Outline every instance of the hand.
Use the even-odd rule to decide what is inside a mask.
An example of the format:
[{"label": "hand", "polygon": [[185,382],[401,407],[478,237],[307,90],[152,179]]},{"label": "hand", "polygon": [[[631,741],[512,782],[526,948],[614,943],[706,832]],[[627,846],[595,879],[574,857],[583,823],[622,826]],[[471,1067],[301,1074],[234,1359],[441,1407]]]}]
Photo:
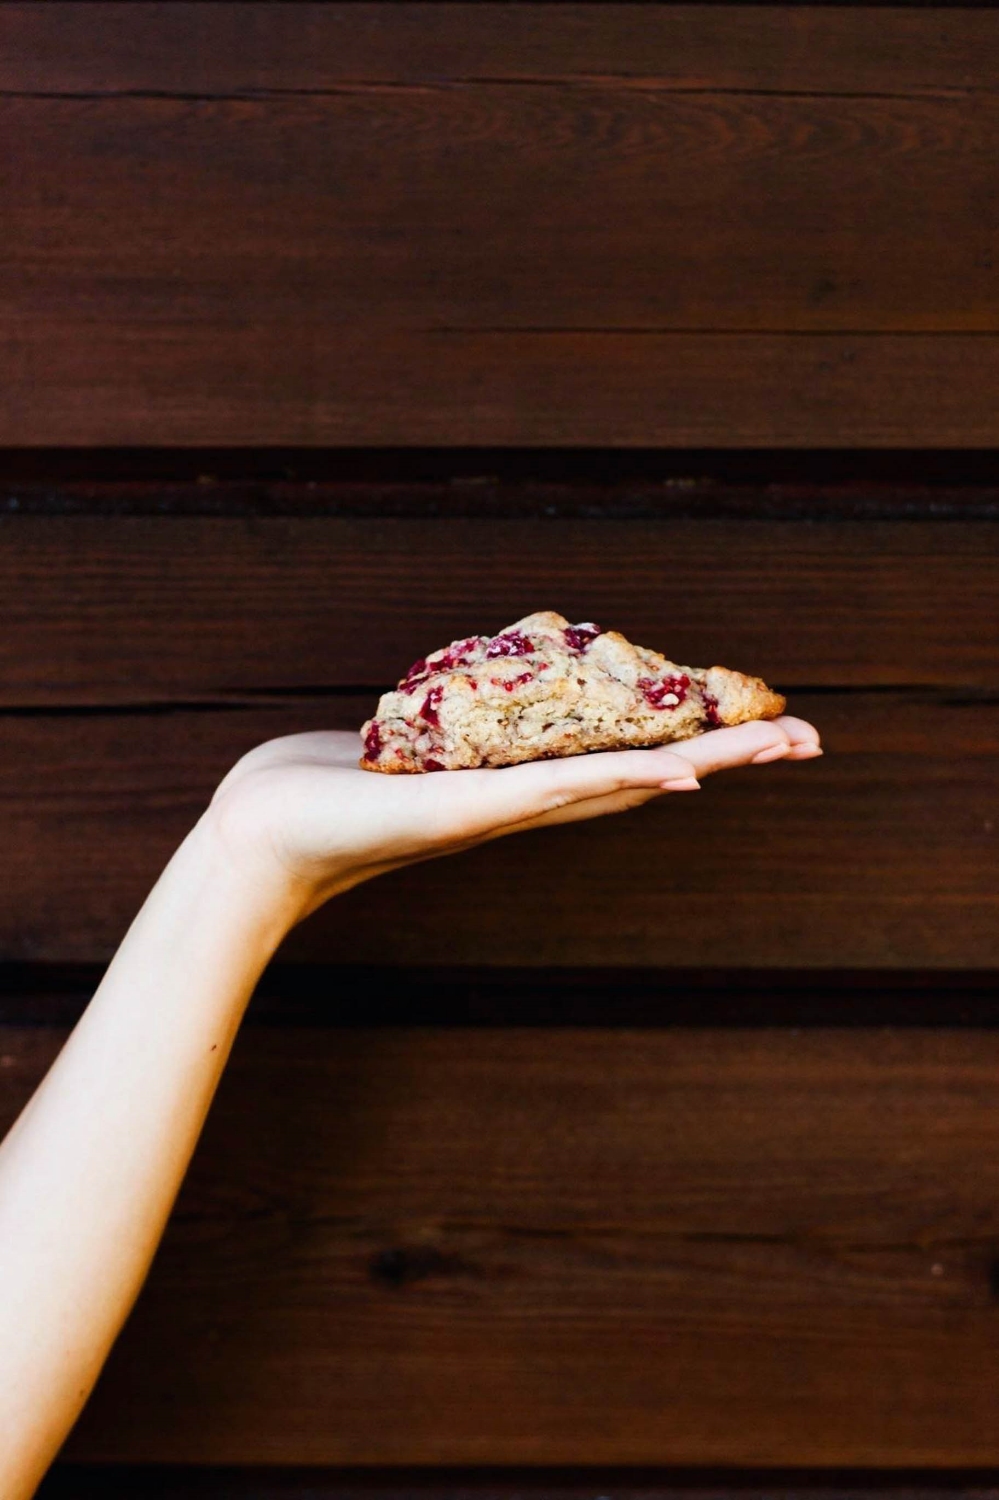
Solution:
[{"label": "hand", "polygon": [[294,735],[267,742],[244,756],[219,785],[207,815],[228,852],[243,870],[255,868],[290,883],[295,924],[335,894],[397,867],[465,849],[507,834],[628,810],[672,791],[697,790],[700,776],[728,768],[780,759],[808,759],[820,754],[818,731],[802,720],[788,717],[710,732],[676,746],[593,754],[495,769],[393,776],[359,770],[359,736],[335,731]]}]

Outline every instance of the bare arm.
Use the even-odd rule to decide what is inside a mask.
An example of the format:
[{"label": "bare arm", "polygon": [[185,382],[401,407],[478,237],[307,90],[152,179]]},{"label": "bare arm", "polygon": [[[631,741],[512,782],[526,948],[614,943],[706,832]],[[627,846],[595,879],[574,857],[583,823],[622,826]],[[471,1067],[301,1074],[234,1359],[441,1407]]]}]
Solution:
[{"label": "bare arm", "polygon": [[504,834],[633,807],[670,789],[694,789],[696,775],[756,760],[818,754],[816,732],[795,719],[714,732],[673,751],[631,751],[489,771],[388,778],[355,770],[357,738],[336,733],[295,736],[259,747],[229,773],[207,812],[175,854],[130,929],[86,1012],[49,1073],[0,1147],[0,1491],[7,1500],[28,1500],[82,1408],[143,1282],[200,1132],[247,1002],[264,967],[289,929],[333,894],[399,865],[448,853]]}]

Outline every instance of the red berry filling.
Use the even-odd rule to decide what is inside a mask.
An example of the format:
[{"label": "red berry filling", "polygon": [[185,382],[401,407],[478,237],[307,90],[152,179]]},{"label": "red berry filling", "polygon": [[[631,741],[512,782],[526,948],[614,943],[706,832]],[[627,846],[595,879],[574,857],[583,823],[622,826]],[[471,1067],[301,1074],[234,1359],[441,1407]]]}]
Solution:
[{"label": "red berry filling", "polygon": [[535,648],[532,642],[519,631],[511,631],[495,637],[488,643],[485,654],[487,659],[494,659],[502,657],[514,657],[526,655],[534,652]]},{"label": "red berry filling", "polygon": [[507,680],[494,678],[490,679],[491,683],[496,686],[502,686],[508,693],[513,692],[516,687],[525,683],[532,681],[535,677],[535,673],[529,671]]},{"label": "red berry filling", "polygon": [[450,671],[459,666],[470,665],[470,654],[481,647],[484,637],[474,636],[454,643],[448,647],[433,660],[422,658],[413,663],[403,680],[398,684],[398,690],[409,694],[413,692],[434,674]]},{"label": "red berry filling", "polygon": [[431,670],[428,666],[426,659],[418,659],[409,669],[406,675],[399,683],[398,690],[407,693],[411,693],[431,675]]},{"label": "red berry filling", "polygon": [[443,696],[444,689],[442,684],[438,684],[429,691],[419,711],[421,717],[433,726],[439,726],[439,721],[438,707]]},{"label": "red berry filling", "polygon": [[445,767],[438,761],[434,759],[426,758],[423,763],[425,771],[436,772],[445,770]]},{"label": "red berry filling", "polygon": [[383,746],[380,725],[374,721],[367,730],[364,741],[364,758],[369,761],[376,761],[382,752]]},{"label": "red berry filling", "polygon": [[724,727],[724,722],[721,716],[717,699],[707,691],[702,689],[702,698],[705,716],[710,727],[715,728]]},{"label": "red berry filling", "polygon": [[583,622],[566,628],[564,634],[567,646],[574,651],[582,653],[595,638],[604,633],[602,627],[592,622]]},{"label": "red berry filling", "polygon": [[445,650],[439,662],[435,664],[433,669],[437,671],[448,671],[457,666],[464,666],[469,665],[469,658],[471,653],[481,646],[484,638],[480,636],[474,636],[454,643]]},{"label": "red berry filling", "polygon": [[677,708],[685,700],[690,684],[690,678],[685,674],[678,674],[659,681],[648,678],[639,679],[637,686],[651,707],[658,710]]}]

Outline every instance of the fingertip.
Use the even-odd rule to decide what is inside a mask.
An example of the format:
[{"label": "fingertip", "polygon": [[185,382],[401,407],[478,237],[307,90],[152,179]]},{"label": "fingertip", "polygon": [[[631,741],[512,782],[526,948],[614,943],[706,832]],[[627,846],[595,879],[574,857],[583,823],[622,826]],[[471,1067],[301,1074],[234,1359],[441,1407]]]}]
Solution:
[{"label": "fingertip", "polygon": [[809,722],[794,716],[784,715],[773,722],[782,728],[793,744],[818,744],[820,740],[819,731]]},{"label": "fingertip", "polygon": [[780,723],[767,721],[750,721],[738,726],[729,726],[707,732],[685,743],[684,748],[693,773],[699,776],[751,763],[756,758],[777,758],[787,753],[790,741]]},{"label": "fingertip", "polygon": [[751,759],[750,764],[755,765],[761,765],[785,758],[791,753],[792,748],[789,742],[785,741],[776,744],[772,744],[755,754]]},{"label": "fingertip", "polygon": [[694,791],[702,789],[700,783],[695,777],[688,777],[661,781],[659,785],[662,790],[671,792]]}]

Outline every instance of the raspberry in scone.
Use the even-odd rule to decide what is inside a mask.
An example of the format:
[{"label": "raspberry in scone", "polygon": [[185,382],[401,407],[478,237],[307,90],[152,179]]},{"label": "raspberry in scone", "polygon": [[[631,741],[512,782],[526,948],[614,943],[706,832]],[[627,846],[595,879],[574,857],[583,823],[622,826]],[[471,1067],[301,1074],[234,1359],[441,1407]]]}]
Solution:
[{"label": "raspberry in scone", "polygon": [[676,665],[654,651],[632,645],[624,636],[591,623],[573,625],[556,612],[538,612],[492,636],[474,636],[454,643],[416,662],[394,690],[382,696],[376,716],[364,725],[362,768],[392,774],[505,766],[531,760],[682,741],[708,729],[778,716],[786,702],[760,680],[720,667],[702,669]]}]

